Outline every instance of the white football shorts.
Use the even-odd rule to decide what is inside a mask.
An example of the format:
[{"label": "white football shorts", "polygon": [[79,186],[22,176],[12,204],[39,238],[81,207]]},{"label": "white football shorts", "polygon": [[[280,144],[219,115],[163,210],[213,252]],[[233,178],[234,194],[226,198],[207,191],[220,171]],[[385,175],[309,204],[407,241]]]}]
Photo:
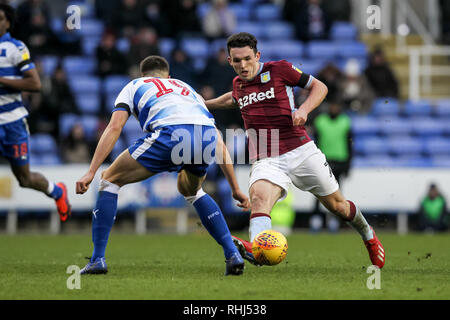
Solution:
[{"label": "white football shorts", "polygon": [[315,195],[322,196],[326,196],[335,192],[339,189],[339,185],[333,174],[324,154],[317,147],[313,141],[312,141],[277,157],[271,157],[262,159],[253,163],[250,174],[249,189],[257,180],[267,180],[279,186],[284,190],[280,199],[281,200],[285,198],[289,189],[291,182],[298,188],[304,191],[308,191]]}]

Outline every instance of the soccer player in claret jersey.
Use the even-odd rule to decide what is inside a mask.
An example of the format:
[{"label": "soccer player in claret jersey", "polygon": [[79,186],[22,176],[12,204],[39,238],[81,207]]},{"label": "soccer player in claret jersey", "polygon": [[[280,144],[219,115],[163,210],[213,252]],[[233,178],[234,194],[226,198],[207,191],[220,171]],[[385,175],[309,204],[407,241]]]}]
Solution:
[{"label": "soccer player in claret jersey", "polygon": [[26,117],[28,113],[22,102],[21,91],[39,91],[41,87],[39,76],[31,59],[29,51],[23,42],[13,38],[8,31],[13,28],[14,18],[14,10],[10,5],[0,4],[0,121],[0,154],[10,162],[11,168],[21,187],[33,189],[44,193],[55,200],[57,208],[61,221],[66,221],[70,215],[71,209],[68,199],[66,187],[63,183],[54,183],[48,180],[40,173],[30,171],[29,162],[29,135]]},{"label": "soccer player in claret jersey", "polygon": [[125,86],[117,97],[111,119],[99,142],[87,173],[76,184],[76,193],[81,194],[86,192],[98,169],[113,148],[128,118],[132,113],[138,121],[145,135],[118,156],[109,168],[102,172],[97,202],[93,212],[92,235],[94,250],[90,262],[81,270],[81,274],[93,274],[106,273],[105,251],[110,231],[116,217],[118,193],[121,186],[143,180],[161,172],[170,171],[178,171],[178,190],[196,210],[204,226],[215,240],[222,246],[226,260],[226,268],[225,275],[239,275],[243,273],[244,261],[234,244],[229,230],[222,213],[215,201],[200,188],[206,176],[207,169],[215,152],[219,160],[225,160],[218,163],[229,182],[235,199],[239,201],[238,205],[245,210],[249,208],[249,199],[240,191],[234,172],[230,156],[214,124],[214,119],[205,106],[203,98],[199,95],[186,83],[169,77],[169,65],[163,57],[149,56],[140,63],[141,77],[132,81]]},{"label": "soccer player in claret jersey", "polygon": [[[345,199],[340,191],[339,186],[323,154],[308,136],[304,127],[310,112],[320,105],[327,93],[327,88],[322,82],[303,72],[286,60],[261,63],[256,38],[251,34],[243,32],[229,36],[227,43],[230,64],[238,75],[233,81],[233,90],[217,98],[206,101],[206,106],[211,109],[239,107],[248,133],[250,159],[254,161],[250,174],[249,189],[251,209],[249,232],[250,241],[233,237],[244,258],[256,265],[252,253],[252,242],[257,233],[271,228],[270,212],[275,203],[286,196],[290,183],[302,190],[311,192],[329,211],[346,221],[360,234],[368,251],[372,264],[382,268],[385,262],[385,252],[373,229],[367,222],[356,204],[352,201]],[[293,89],[296,86],[309,90],[308,98],[297,108],[295,107]]]}]

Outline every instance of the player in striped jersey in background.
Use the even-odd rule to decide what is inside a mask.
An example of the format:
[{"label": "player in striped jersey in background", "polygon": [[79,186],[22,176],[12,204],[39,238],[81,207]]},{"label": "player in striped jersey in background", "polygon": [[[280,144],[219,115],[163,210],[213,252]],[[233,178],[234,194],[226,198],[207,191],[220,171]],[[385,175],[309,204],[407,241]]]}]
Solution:
[{"label": "player in striped jersey in background", "polygon": [[11,37],[9,30],[13,27],[15,11],[10,5],[0,4],[0,154],[9,161],[11,168],[21,187],[33,189],[44,193],[55,200],[57,208],[61,221],[66,221],[70,214],[70,206],[65,185],[61,183],[54,183],[48,180],[41,174],[37,172],[31,172],[29,166],[29,132],[26,118],[28,113],[22,102],[21,91],[39,91],[41,87],[40,78],[30,57],[28,49],[23,42]]}]

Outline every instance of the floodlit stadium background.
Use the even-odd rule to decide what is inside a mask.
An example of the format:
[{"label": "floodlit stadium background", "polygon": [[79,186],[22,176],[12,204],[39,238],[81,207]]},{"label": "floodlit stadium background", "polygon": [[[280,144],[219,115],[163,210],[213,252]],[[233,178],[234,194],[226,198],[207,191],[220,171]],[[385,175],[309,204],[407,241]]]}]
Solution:
[{"label": "floodlit stadium background", "polygon": [[[229,1],[227,5],[231,18],[228,31],[215,33],[219,20],[208,19],[213,1],[144,1],[126,0],[71,1],[37,0],[37,10],[22,10],[15,36],[26,43],[39,69],[43,86],[42,93],[24,93],[24,100],[29,111],[31,162],[32,170],[43,172],[51,181],[64,181],[68,186],[73,209],[73,219],[60,225],[52,200],[37,192],[19,188],[6,161],[0,168],[0,233],[13,233],[33,230],[44,233],[69,233],[89,230],[90,215],[95,199],[97,179],[86,196],[74,195],[75,182],[85,171],[97,141],[108,120],[115,98],[123,86],[132,78],[137,76],[137,66],[141,58],[149,54],[161,54],[171,62],[173,76],[189,83],[206,98],[217,96],[229,90],[235,72],[226,63],[226,54],[219,52],[226,47],[226,35],[232,32],[248,31],[256,36],[263,61],[286,59],[304,71],[322,79],[321,71],[331,63],[337,68],[337,82],[342,92],[348,77],[365,77],[372,50],[381,48],[398,84],[396,96],[378,95],[372,87],[371,94],[361,96],[362,87],[358,87],[351,101],[346,102],[346,111],[352,119],[354,153],[350,175],[341,183],[344,194],[357,202],[373,224],[402,232],[414,228],[416,211],[431,182],[436,183],[445,197],[450,200],[450,85],[449,6],[443,1],[355,1],[322,0],[322,7],[326,15],[324,35],[314,39],[305,32],[304,7],[307,1],[274,1],[252,0]],[[118,227],[131,232],[166,231],[185,233],[194,229],[197,219],[192,210],[177,193],[175,176],[167,173],[142,183],[124,187],[120,194]],[[239,212],[233,204],[229,188],[216,165],[210,169],[205,189],[215,196],[224,212],[231,229],[244,229],[248,221],[248,214]],[[293,189],[294,200],[292,206],[296,213],[295,228],[307,228],[315,202],[311,195]],[[113,159],[142,134],[137,122],[130,119],[109,160]],[[220,129],[243,127],[238,110],[213,113]],[[247,190],[249,165],[238,165],[236,169],[241,188]],[[75,124],[76,132],[86,144],[75,144],[68,138]],[[9,1],[16,9],[23,5],[24,1]],[[298,106],[304,97],[300,91],[296,91]],[[326,101],[317,111],[326,112]],[[244,151],[242,147],[229,152],[236,154]]]}]

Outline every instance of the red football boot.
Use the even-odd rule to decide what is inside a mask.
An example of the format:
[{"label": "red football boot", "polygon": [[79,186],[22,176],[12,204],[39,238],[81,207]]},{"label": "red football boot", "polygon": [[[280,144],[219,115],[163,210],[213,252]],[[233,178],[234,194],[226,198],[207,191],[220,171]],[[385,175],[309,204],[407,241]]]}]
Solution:
[{"label": "red football boot", "polygon": [[60,182],[61,183],[56,183],[56,186],[60,187],[63,191],[62,195],[59,199],[55,200],[56,202],[57,209],[60,217],[60,220],[63,222],[67,220],[71,214],[71,206],[68,199],[67,190],[65,184]]},{"label": "red football boot", "polygon": [[257,266],[261,266],[261,265],[254,257],[252,251],[252,243],[248,241],[244,240],[232,235],[232,238],[235,245],[238,249],[242,257],[251,263]]},{"label": "red football boot", "polygon": [[377,266],[381,269],[384,265],[385,263],[385,253],[384,249],[375,232],[372,227],[371,227],[373,234],[373,238],[364,242],[369,254],[372,264]]}]

